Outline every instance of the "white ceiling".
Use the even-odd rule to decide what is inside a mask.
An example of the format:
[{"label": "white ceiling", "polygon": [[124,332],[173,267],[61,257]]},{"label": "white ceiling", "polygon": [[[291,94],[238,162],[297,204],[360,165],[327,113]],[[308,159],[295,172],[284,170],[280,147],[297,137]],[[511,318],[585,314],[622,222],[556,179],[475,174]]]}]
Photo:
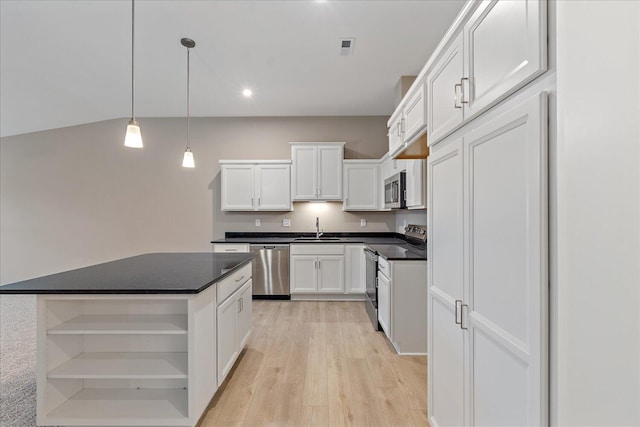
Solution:
[{"label": "white ceiling", "polygon": [[[136,117],[178,117],[186,115],[186,49],[180,45],[180,37],[191,37],[198,44],[191,52],[191,116],[299,116],[322,115],[389,115],[394,108],[394,87],[400,76],[417,74],[463,5],[463,0],[383,1],[328,1],[323,3],[310,0],[269,1],[203,1],[137,0],[136,5]],[[116,0],[0,0],[0,135],[6,136],[109,119],[130,117],[130,58],[131,2]],[[341,37],[355,37],[354,56],[338,56]],[[241,89],[248,86],[255,92],[252,99],[242,98]]]}]

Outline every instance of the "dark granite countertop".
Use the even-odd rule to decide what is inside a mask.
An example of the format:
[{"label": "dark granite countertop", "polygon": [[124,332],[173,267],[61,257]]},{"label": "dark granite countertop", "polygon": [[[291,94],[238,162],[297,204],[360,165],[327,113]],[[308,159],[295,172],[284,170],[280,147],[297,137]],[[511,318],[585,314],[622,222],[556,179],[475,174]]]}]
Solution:
[{"label": "dark granite countertop", "polygon": [[378,253],[379,256],[384,258],[389,261],[409,260],[412,261],[426,261],[427,257],[426,250],[417,249],[406,243],[399,244],[367,244],[367,247]]},{"label": "dark granite countertop", "polygon": [[245,253],[154,253],[141,255],[14,283],[0,287],[0,294],[196,294],[215,284],[251,261],[253,255]]},{"label": "dark granite countertop", "polygon": [[323,233],[322,238],[332,238],[332,240],[296,240],[302,237],[314,237],[315,233],[276,232],[272,233],[264,232],[227,232],[224,239],[215,240],[210,243],[240,243],[272,245],[297,244],[364,244],[371,248],[384,258],[388,260],[427,260],[426,250],[421,250],[408,243],[402,234],[389,232],[371,233],[346,232],[336,233]]}]

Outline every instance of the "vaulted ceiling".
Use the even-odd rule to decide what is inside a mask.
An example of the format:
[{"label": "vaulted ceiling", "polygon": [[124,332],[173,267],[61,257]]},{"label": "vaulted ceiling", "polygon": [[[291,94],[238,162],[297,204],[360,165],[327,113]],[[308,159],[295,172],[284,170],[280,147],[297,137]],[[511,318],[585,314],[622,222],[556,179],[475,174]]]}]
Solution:
[{"label": "vaulted ceiling", "polygon": [[[461,0],[389,1],[321,1],[303,0],[275,1],[203,1],[137,0],[135,36],[136,112],[137,117],[178,117],[186,115],[186,49],[179,43],[182,37],[191,37],[198,44],[191,52],[191,116],[256,116],[389,115],[394,109],[394,87],[400,76],[417,74],[463,5]],[[0,0],[0,135],[6,136],[116,118],[128,118],[131,112],[131,2],[116,0]],[[339,56],[340,38],[356,38],[352,56]],[[253,90],[253,98],[244,98],[240,92],[246,87]]]}]

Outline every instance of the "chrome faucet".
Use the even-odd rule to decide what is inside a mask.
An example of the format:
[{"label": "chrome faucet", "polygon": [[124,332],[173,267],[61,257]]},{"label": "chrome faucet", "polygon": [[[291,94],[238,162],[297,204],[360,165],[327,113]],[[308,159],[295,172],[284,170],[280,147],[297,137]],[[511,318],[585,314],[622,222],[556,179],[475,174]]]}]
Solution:
[{"label": "chrome faucet", "polygon": [[316,217],[316,239],[318,239],[323,235],[323,231],[320,231],[319,224],[319,217]]}]

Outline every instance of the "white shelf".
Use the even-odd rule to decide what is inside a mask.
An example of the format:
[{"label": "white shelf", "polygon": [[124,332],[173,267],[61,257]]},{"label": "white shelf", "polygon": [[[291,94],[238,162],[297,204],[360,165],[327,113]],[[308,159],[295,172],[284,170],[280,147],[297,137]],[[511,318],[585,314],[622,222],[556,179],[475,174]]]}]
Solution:
[{"label": "white shelf", "polygon": [[75,334],[127,334],[131,335],[140,334],[187,334],[187,315],[171,315],[165,314],[153,315],[149,314],[135,315],[110,314],[108,315],[81,315],[54,327],[47,331],[48,335]]},{"label": "white shelf", "polygon": [[47,424],[66,425],[125,425],[129,426],[138,425],[170,426],[189,425],[188,414],[188,395],[186,389],[84,389],[68,400],[47,415]]},{"label": "white shelf", "polygon": [[187,353],[170,353],[162,352],[146,353],[83,353],[47,373],[49,379],[183,379],[187,378],[187,368],[188,364]]}]

